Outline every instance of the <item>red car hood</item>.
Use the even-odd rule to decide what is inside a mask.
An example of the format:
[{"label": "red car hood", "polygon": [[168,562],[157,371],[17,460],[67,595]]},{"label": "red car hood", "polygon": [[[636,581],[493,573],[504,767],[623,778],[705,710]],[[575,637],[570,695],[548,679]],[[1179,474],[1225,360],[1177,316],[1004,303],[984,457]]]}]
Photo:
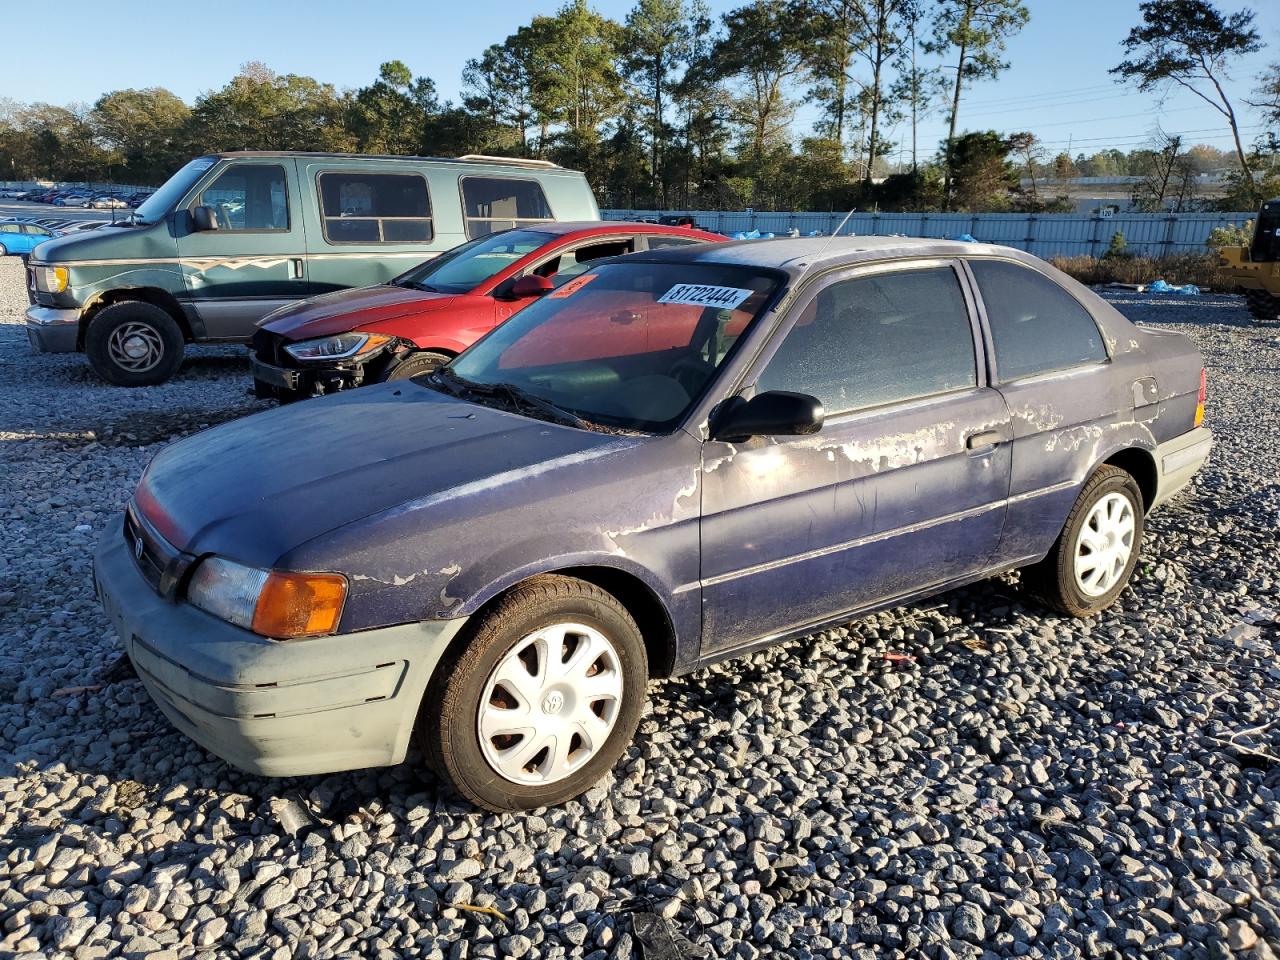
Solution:
[{"label": "red car hood", "polygon": [[430,312],[446,307],[456,299],[456,295],[427,292],[389,285],[379,285],[367,287],[344,289],[298,302],[272,317],[263,327],[294,342],[342,333],[370,324],[405,316]]}]

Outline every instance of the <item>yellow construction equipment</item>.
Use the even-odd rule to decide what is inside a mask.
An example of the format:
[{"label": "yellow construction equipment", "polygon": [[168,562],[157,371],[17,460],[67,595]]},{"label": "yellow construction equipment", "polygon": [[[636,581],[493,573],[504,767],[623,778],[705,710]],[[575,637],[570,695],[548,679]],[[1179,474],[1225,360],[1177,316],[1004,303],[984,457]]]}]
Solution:
[{"label": "yellow construction equipment", "polygon": [[1271,321],[1280,319],[1280,199],[1273,199],[1262,204],[1256,220],[1252,239],[1248,246],[1224,247],[1219,252],[1219,263],[1224,273],[1234,280],[1246,297],[1249,311],[1256,321]]}]

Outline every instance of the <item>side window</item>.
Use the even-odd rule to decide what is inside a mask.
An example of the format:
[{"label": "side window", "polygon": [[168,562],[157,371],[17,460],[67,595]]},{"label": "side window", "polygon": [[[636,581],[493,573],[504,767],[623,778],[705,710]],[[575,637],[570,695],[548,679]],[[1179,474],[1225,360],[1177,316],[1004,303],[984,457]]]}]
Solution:
[{"label": "side window", "polygon": [[214,182],[204,189],[196,200],[196,204],[210,207],[214,210],[220,230],[237,231],[259,231],[288,230],[290,226],[285,172],[283,166],[262,164],[232,164]]},{"label": "side window", "polygon": [[431,205],[425,178],[417,174],[326,172],[318,176],[324,237],[331,243],[396,243],[430,241],[433,236]]},{"label": "side window", "polygon": [[950,267],[931,267],[839,281],[821,291],[805,308],[757,382],[757,390],[788,390],[811,394],[821,399],[828,415],[946,392],[976,385],[976,363],[969,315],[958,277]]},{"label": "side window", "polygon": [[554,286],[558,287],[589,269],[594,262],[605,258],[624,255],[633,251],[633,240],[615,240],[583,246],[570,251],[565,251],[536,268],[533,272],[550,278]]},{"label": "side window", "polygon": [[18,224],[0,224],[0,233],[16,234],[21,232]]},{"label": "side window", "polygon": [[689,238],[674,236],[660,236],[652,235],[647,237],[647,249],[652,250],[681,247],[698,243],[703,241]]},{"label": "side window", "polygon": [[467,238],[475,238],[494,232],[531,224],[550,221],[554,218],[540,184],[534,180],[512,179],[492,177],[464,177],[460,180]]},{"label": "side window", "polygon": [[1030,269],[1010,262],[974,259],[969,261],[982,295],[993,342],[997,372],[1000,380],[1007,381],[1091,362],[1105,361],[1108,356],[1098,328],[1090,313],[1071,295],[1050,279]]}]

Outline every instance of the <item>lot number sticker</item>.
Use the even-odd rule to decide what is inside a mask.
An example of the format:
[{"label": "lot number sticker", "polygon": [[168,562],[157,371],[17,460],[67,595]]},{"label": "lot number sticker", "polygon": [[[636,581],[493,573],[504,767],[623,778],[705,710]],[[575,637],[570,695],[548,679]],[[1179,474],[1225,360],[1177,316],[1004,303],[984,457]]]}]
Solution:
[{"label": "lot number sticker", "polygon": [[691,284],[677,284],[667,291],[657,302],[668,304],[684,304],[727,309],[735,309],[755,292],[748,289],[709,285]]}]

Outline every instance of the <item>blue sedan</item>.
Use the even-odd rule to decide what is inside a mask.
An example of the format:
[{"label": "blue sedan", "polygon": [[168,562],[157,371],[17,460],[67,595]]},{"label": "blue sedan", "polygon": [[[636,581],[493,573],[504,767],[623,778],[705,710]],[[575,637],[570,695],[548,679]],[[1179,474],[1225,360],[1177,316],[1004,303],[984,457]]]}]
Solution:
[{"label": "blue sedan", "polygon": [[61,236],[61,232],[31,223],[17,222],[2,222],[0,226],[0,257],[10,254],[29,255],[36,245],[53,238]]}]

